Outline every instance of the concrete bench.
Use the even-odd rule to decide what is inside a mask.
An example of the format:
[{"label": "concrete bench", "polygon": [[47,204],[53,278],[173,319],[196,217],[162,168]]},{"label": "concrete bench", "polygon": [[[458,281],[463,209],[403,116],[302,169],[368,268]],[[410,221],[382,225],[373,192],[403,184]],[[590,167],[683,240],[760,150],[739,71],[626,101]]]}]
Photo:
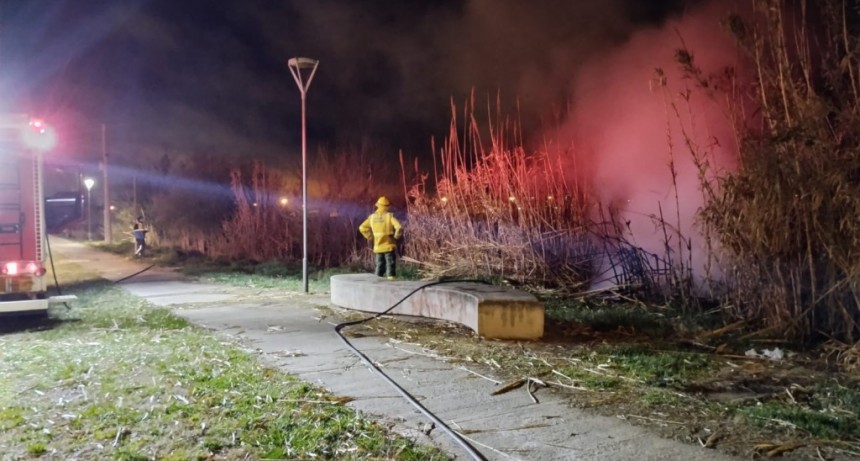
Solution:
[{"label": "concrete bench", "polygon": [[[397,306],[390,314],[417,316],[452,321],[467,326],[484,338],[536,340],[544,334],[544,305],[531,294],[510,288],[470,282],[453,282],[433,286],[420,290]],[[344,274],[331,277],[331,301],[334,305],[348,309],[378,313],[386,310],[417,288],[430,282],[422,281],[390,281],[371,274]]]}]

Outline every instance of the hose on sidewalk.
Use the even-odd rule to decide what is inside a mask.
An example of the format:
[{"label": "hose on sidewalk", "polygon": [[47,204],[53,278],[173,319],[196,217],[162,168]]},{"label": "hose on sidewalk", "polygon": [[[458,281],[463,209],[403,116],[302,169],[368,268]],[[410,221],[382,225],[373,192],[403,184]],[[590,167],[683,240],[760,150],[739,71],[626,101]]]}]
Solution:
[{"label": "hose on sidewalk", "polygon": [[[48,254],[48,258],[50,263],[56,291],[58,295],[62,295],[62,291],[58,282],[57,273],[54,265],[53,254],[51,248],[49,234],[45,233],[45,238]],[[115,281],[112,283],[119,283],[129,279],[149,270],[156,265],[152,264],[139,271]],[[67,302],[63,302],[63,304],[69,311],[71,307]]]},{"label": "hose on sidewalk", "polygon": [[127,276],[112,282],[116,284],[122,282],[138,275],[149,270],[154,267],[155,267],[154,263],[139,271]]},{"label": "hose on sidewalk", "polygon": [[[54,264],[53,256],[50,244],[49,234],[46,231],[45,235],[45,239],[48,253],[48,258],[50,262],[52,275],[54,280],[56,290],[58,295],[63,295],[59,285],[57,275]],[[66,302],[64,300],[63,304],[67,310],[71,310],[71,306]]]},{"label": "hose on sidewalk", "polygon": [[390,312],[407,299],[419,291],[431,286],[452,283],[468,282],[489,284],[482,280],[456,279],[446,279],[432,282],[419,286],[384,311],[362,319],[335,324],[334,331],[339,337],[369,368],[378,374],[387,382],[411,404],[451,437],[454,441],[464,449],[472,459],[479,461],[488,461],[485,457],[470,444],[462,436],[447,425],[439,418],[425,407],[414,397],[379,368],[364,354],[355,347],[343,334],[341,330],[346,327],[361,324],[380,317]]}]

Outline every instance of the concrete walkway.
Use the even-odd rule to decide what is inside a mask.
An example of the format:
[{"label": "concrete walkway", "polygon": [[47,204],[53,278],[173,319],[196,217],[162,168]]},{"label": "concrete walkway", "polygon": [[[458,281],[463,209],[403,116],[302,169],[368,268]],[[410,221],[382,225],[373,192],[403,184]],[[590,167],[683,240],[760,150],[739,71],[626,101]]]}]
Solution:
[{"label": "concrete walkway", "polygon": [[[718,452],[662,438],[615,418],[597,416],[570,407],[563,393],[544,388],[536,394],[540,402],[535,404],[523,390],[493,396],[494,384],[472,372],[491,377],[492,372],[470,363],[471,372],[450,363],[435,359],[415,346],[390,341],[384,337],[362,337],[349,339],[396,381],[443,421],[472,441],[472,445],[489,460],[732,460]],[[429,427],[427,419],[409,404],[379,376],[369,370],[339,339],[317,306],[329,306],[328,294],[267,293],[195,281],[165,269],[154,268],[119,283],[127,290],[157,305],[170,307],[179,315],[201,326],[235,339],[259,353],[260,359],[302,379],[353,399],[348,405],[377,419],[383,424],[422,443],[434,444],[458,459],[469,459],[462,448],[440,429]],[[117,281],[146,267],[145,261],[132,260],[94,250],[76,242],[52,237],[51,244],[55,259],[75,260],[100,273],[108,280]]]}]

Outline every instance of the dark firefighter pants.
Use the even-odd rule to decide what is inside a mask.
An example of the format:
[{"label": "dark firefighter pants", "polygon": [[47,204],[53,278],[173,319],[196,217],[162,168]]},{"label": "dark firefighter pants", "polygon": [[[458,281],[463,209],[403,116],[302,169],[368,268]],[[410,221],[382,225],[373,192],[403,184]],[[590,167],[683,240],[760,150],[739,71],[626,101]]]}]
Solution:
[{"label": "dark firefighter pants", "polygon": [[375,253],[375,273],[377,276],[396,277],[396,255],[394,251],[384,253]]},{"label": "dark firefighter pants", "polygon": [[135,239],[135,256],[144,256],[144,253],[146,249],[146,246],[145,239]]}]

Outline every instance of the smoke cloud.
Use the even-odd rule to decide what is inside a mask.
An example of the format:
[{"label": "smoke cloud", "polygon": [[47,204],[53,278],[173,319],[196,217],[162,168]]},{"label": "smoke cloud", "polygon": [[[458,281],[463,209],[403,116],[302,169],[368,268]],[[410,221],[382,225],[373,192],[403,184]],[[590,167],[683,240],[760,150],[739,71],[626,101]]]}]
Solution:
[{"label": "smoke cloud", "polygon": [[[694,272],[702,276],[706,250],[696,222],[696,214],[704,203],[699,169],[694,160],[695,154],[708,161],[707,179],[736,168],[737,146],[732,125],[726,111],[724,88],[715,87],[712,80],[707,92],[698,87],[696,81],[684,73],[676,57],[676,52],[683,48],[692,54],[696,66],[706,73],[717,73],[728,68],[735,69],[738,84],[743,84],[740,53],[718,21],[727,13],[724,6],[715,4],[691,11],[656,28],[637,31],[626,43],[585,64],[576,75],[572,88],[575,103],[571,115],[551,136],[560,142],[572,143],[577,176],[590,184],[604,206],[613,209],[628,228],[627,240],[653,254],[666,255],[666,234],[673,259],[691,257],[687,249],[678,250],[679,238],[690,239]],[[658,225],[661,216],[668,228]]]},{"label": "smoke cloud", "polygon": [[501,97],[503,111],[519,119],[525,131],[532,133],[554,121],[571,99],[570,81],[579,74],[584,63],[627,40],[636,30],[661,22],[669,13],[681,11],[690,1],[642,2],[638,0],[608,0],[523,2],[514,0],[452,0],[415,5],[411,2],[351,2],[327,0],[296,3],[283,53],[307,53],[321,59],[319,79],[311,97],[325,108],[337,102],[338,114],[331,122],[338,133],[389,139],[396,148],[405,148],[413,154],[427,154],[430,136],[446,136],[450,114],[449,100],[461,104],[473,90],[481,102]]},{"label": "smoke cloud", "polygon": [[[90,124],[110,123],[114,146],[132,151],[135,145],[148,144],[162,150],[274,158],[294,157],[298,141],[299,97],[285,62],[292,56],[309,56],[320,60],[320,68],[308,95],[309,145],[347,145],[369,139],[386,144],[385,155],[395,155],[399,147],[414,155],[429,155],[430,137],[447,135],[451,99],[461,103],[474,90],[480,98],[500,95],[506,112],[518,116],[527,132],[534,132],[571,100],[570,82],[587,60],[626,40],[638,29],[662,22],[668,15],[683,10],[693,0],[602,0],[521,2],[517,0],[440,0],[432,2],[405,2],[397,0],[349,0],[212,2],[205,0],[136,0],[118,3],[107,0],[91,0],[85,10],[75,0],[32,0],[1,4],[4,35],[0,48],[4,72],[0,81],[3,95],[29,95],[26,110],[68,125],[69,132],[86,131]],[[86,148],[84,139],[74,148]]]}]

